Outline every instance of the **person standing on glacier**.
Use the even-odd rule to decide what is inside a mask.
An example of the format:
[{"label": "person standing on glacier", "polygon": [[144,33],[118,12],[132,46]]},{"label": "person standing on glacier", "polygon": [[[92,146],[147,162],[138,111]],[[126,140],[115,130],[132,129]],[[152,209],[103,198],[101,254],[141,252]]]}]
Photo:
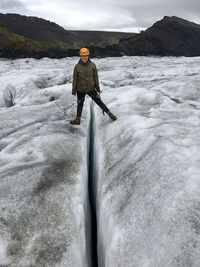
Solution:
[{"label": "person standing on glacier", "polygon": [[85,99],[85,94],[88,94],[101,109],[108,114],[108,115],[112,120],[116,120],[117,119],[115,115],[111,113],[109,109],[107,107],[102,101],[100,97],[100,93],[102,92],[99,87],[99,82],[97,69],[95,63],[90,60],[89,56],[90,54],[88,49],[86,48],[81,48],[79,52],[80,58],[80,59],[74,68],[73,75],[72,91],[72,95],[76,96],[77,93],[77,115],[75,119],[70,121],[71,124],[80,124],[80,122],[83,106]]}]

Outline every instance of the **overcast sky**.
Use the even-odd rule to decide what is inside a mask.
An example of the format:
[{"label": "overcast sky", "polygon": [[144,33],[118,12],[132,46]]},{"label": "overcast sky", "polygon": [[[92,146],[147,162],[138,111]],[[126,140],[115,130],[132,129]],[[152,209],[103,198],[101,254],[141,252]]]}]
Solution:
[{"label": "overcast sky", "polygon": [[5,14],[8,13],[16,13],[29,16],[35,16],[49,20],[58,24],[68,30],[100,30],[113,31],[138,32],[151,26],[155,22],[163,18],[163,16],[170,16],[174,15],[200,24],[200,0],[55,0],[0,0],[0,12]]}]

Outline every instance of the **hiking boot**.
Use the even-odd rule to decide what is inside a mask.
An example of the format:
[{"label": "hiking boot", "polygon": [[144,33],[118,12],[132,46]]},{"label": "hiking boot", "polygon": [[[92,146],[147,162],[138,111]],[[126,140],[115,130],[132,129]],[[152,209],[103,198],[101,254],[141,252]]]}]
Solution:
[{"label": "hiking boot", "polygon": [[116,120],[117,119],[115,115],[110,112],[108,112],[109,117],[113,120]]},{"label": "hiking boot", "polygon": [[70,120],[70,124],[77,125],[81,124],[80,123],[80,118],[79,117],[75,117],[77,118],[73,120]]}]

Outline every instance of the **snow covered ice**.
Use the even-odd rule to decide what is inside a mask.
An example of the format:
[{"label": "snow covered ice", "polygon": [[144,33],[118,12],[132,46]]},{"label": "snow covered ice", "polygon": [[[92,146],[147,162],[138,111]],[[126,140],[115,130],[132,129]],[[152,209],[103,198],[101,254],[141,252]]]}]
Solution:
[{"label": "snow covered ice", "polygon": [[[66,82],[71,76],[72,61],[64,60],[59,61],[43,60],[38,61],[31,59],[27,62],[25,59],[12,61],[1,61],[1,84],[2,90],[9,87],[7,82],[16,88],[15,105],[8,108],[2,107],[0,111],[0,149],[0,230],[0,266],[25,266],[89,266],[87,253],[89,253],[85,232],[89,224],[87,182],[87,121],[83,122],[83,128],[70,127],[67,123],[76,104],[71,96],[71,84]],[[50,97],[55,97],[55,101],[49,101]]]},{"label": "snow covered ice", "polygon": [[88,151],[90,122],[93,126],[93,139],[94,179],[96,194],[97,238],[98,267],[172,267],[185,266],[200,267],[200,261],[200,135],[200,57],[189,58],[183,57],[125,57],[117,58],[92,59],[98,68],[102,100],[116,116],[117,120],[113,122],[107,115],[103,116],[101,109],[86,96],[80,126],[73,126],[68,123],[76,114],[76,99],[71,93],[73,69],[79,58],[50,59],[46,58],[38,60],[32,59],[0,60],[0,192],[0,266],[22,267],[43,266],[91,267],[90,228],[90,209],[88,201]]}]

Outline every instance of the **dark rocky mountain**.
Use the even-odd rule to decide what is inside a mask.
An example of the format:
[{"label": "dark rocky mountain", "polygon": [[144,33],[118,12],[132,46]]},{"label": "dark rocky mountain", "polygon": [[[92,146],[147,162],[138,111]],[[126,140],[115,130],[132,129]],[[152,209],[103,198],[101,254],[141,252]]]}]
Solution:
[{"label": "dark rocky mountain", "polygon": [[163,19],[153,24],[151,27],[134,37],[123,38],[119,42],[118,48],[126,55],[153,55],[170,56],[168,55],[177,56],[200,56],[200,25],[194,23],[178,17],[174,16],[170,17],[166,16]]},{"label": "dark rocky mountain", "polygon": [[110,45],[117,44],[121,38],[133,36],[136,34],[134,33],[115,32],[97,31],[79,31],[67,30],[55,23],[41,18],[16,14],[4,14],[0,13],[0,49],[2,54],[10,54],[13,56],[27,55],[34,56],[38,54],[39,57],[43,55],[52,56],[63,56],[77,54],[77,51],[82,47],[90,47],[97,46],[102,48]]},{"label": "dark rocky mountain", "polygon": [[175,16],[170,17],[166,16],[152,25],[147,30],[143,31],[139,34],[131,33],[107,32],[99,31],[69,31],[52,22],[40,18],[23,16],[16,14],[0,14],[0,57],[7,57],[11,58],[26,57],[43,58],[41,57],[60,58],[70,56],[78,56],[80,47],[88,47],[91,53],[91,57],[121,56],[126,55],[134,56],[138,55],[145,56],[149,55],[168,56],[200,56],[200,25]]}]

